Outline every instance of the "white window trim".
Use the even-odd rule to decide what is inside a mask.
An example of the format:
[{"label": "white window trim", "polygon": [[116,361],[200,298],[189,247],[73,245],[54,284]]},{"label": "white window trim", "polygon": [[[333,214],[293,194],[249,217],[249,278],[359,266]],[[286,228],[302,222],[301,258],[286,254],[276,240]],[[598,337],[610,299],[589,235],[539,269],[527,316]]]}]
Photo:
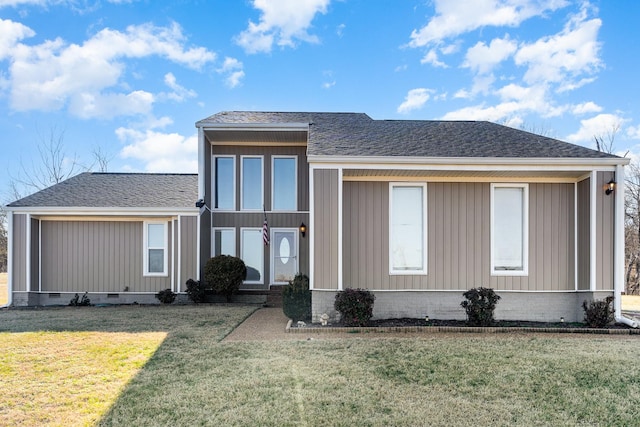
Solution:
[{"label": "white window trim", "polygon": [[264,284],[265,273],[264,268],[264,244],[262,238],[262,227],[240,227],[240,250],[239,254],[242,259],[243,251],[243,235],[244,231],[259,231],[261,238],[260,237],[261,253],[261,258],[260,256],[261,263],[260,268],[261,266],[261,280],[257,281],[250,281],[246,280],[242,282],[245,284]]},{"label": "white window trim", "polygon": [[211,246],[210,253],[211,257],[215,257],[215,232],[218,231],[232,231],[233,233],[234,245],[234,254],[230,254],[233,256],[237,256],[238,251],[237,251],[236,228],[232,227],[213,227],[211,233]]},{"label": "white window trim", "polygon": [[[296,247],[295,250],[295,274],[299,273],[299,262],[300,234],[298,228],[270,228],[270,242],[275,244],[275,232],[280,231],[290,232],[294,233],[294,238]],[[270,251],[270,283],[273,285],[285,285],[289,283],[287,281],[281,282],[275,281],[275,270],[274,266],[275,256],[279,248],[272,247]]]},{"label": "white window trim", "polygon": [[[211,198],[212,210],[219,211],[236,211],[236,192],[237,194],[236,185],[236,156],[232,155],[212,155],[212,161],[211,194]],[[233,173],[232,192],[233,198],[232,205],[232,209],[222,209],[215,207],[216,180],[216,158],[227,158],[232,159],[233,167],[232,166]]]},{"label": "white window trim", "polygon": [[[528,276],[529,246],[529,184],[525,183],[491,183],[490,198],[491,243],[490,270],[492,276]],[[494,224],[494,188],[522,188],[524,201],[523,214],[523,270],[496,270],[494,260],[495,247]]]},{"label": "white window trim", "polygon": [[[389,182],[389,223],[388,238],[389,274],[392,275],[427,275],[428,267],[428,248],[427,246],[428,242],[427,235],[428,231],[427,198],[427,184],[418,182]],[[393,223],[393,188],[396,187],[422,187],[423,195],[423,270],[394,270],[393,267],[392,241]]]},{"label": "white window trim", "polygon": [[[167,230],[168,222],[166,221],[143,221],[143,277],[168,277],[168,228]],[[154,224],[163,225],[163,247],[161,248],[148,246],[148,226]],[[148,257],[149,249],[163,249],[163,272],[149,272],[149,261]]]},{"label": "white window trim", "polygon": [[[264,155],[242,155],[240,162],[240,202],[242,211],[263,211],[264,203]],[[259,158],[261,161],[260,188],[261,199],[260,203],[260,207],[256,209],[248,209],[243,206],[244,180],[244,158]]]},{"label": "white window trim", "polygon": [[[289,212],[298,210],[298,156],[294,155],[276,155],[271,157],[271,210],[277,212]],[[279,210],[275,208],[274,200],[275,198],[275,159],[293,159],[294,161],[294,209],[287,209]]]}]

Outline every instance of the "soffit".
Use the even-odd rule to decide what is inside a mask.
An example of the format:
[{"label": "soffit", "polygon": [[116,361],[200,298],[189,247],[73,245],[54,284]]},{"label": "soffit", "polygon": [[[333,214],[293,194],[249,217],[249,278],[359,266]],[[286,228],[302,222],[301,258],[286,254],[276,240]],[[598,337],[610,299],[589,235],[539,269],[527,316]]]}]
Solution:
[{"label": "soffit", "polygon": [[217,145],[288,145],[306,145],[307,141],[307,131],[264,130],[226,130],[205,130],[205,134],[210,143]]}]

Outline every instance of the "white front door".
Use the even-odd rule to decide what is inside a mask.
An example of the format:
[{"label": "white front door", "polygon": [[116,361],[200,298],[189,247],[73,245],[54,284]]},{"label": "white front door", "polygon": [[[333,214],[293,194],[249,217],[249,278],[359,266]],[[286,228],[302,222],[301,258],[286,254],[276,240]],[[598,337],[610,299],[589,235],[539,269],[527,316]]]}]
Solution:
[{"label": "white front door", "polygon": [[270,251],[271,253],[271,284],[286,284],[293,279],[298,270],[298,228],[272,228],[271,233]]}]

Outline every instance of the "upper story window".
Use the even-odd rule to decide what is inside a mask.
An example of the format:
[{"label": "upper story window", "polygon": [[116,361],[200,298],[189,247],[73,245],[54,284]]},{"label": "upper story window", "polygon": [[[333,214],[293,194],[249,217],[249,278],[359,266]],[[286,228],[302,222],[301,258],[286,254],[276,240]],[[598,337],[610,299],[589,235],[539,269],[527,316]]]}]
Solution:
[{"label": "upper story window", "polygon": [[264,190],[263,177],[263,156],[241,156],[241,210],[262,210],[264,205],[263,188]]},{"label": "upper story window", "polygon": [[293,211],[297,210],[297,158],[294,156],[274,156],[272,159],[272,210],[285,211]]},{"label": "upper story window", "polygon": [[528,184],[491,184],[491,271],[493,275],[528,275]]},{"label": "upper story window", "polygon": [[167,276],[167,246],[168,242],[167,233],[167,222],[144,222],[144,276]]},{"label": "upper story window", "polygon": [[427,270],[426,251],[426,184],[402,183],[390,183],[390,205],[389,212],[390,216],[389,233],[389,265],[391,274],[426,274]]},{"label": "upper story window", "polygon": [[214,156],[214,180],[213,187],[214,191],[213,198],[213,208],[220,210],[235,210],[235,195],[236,191],[235,180],[235,157],[231,156]]}]

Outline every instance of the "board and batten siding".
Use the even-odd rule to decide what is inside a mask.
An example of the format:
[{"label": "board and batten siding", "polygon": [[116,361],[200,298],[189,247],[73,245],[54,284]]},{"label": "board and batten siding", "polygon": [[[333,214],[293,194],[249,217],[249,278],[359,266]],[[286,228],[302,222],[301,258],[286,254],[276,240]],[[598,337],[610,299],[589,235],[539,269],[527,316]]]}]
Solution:
[{"label": "board and batten siding", "polygon": [[615,287],[613,283],[614,249],[615,205],[615,193],[608,195],[605,194],[604,187],[610,180],[614,179],[614,172],[598,172],[596,184],[596,258],[599,262],[596,265],[596,290],[611,290]]},{"label": "board and batten siding", "polygon": [[[180,216],[180,233],[181,243],[180,248],[181,252],[180,259],[180,275],[176,285],[176,289],[183,292],[186,290],[186,281],[189,279],[196,279],[198,267],[197,262],[197,242],[198,238],[197,229],[198,216]],[[178,271],[174,274],[178,275]]]},{"label": "board and batten siding", "polygon": [[314,169],[313,173],[314,215],[314,223],[309,226],[313,228],[314,244],[314,254],[313,289],[338,289],[338,171],[334,169]]},{"label": "board and batten siding", "polygon": [[[428,266],[426,275],[389,275],[389,182],[344,182],[343,199],[343,287],[360,287],[375,290],[464,290],[477,286],[487,286],[499,290],[541,291],[574,290],[574,184],[533,183],[529,185],[529,276],[490,276],[490,183],[461,183],[431,182],[427,184],[427,244]],[[327,264],[316,255],[316,272],[322,272]]]},{"label": "board and batten siding", "polygon": [[42,266],[42,292],[105,292],[110,293],[127,292],[157,292],[171,287],[172,237],[171,221],[168,227],[168,277],[143,277],[143,221],[50,221],[42,220]]},{"label": "board and batten siding", "polygon": [[577,241],[578,277],[577,290],[590,290],[590,231],[591,203],[590,201],[591,179],[587,178],[577,183]]},{"label": "board and batten siding", "polygon": [[13,229],[12,238],[13,242],[12,253],[13,257],[12,264],[12,289],[14,292],[19,291],[27,291],[27,287],[26,283],[27,277],[26,271],[27,267],[26,250],[26,236],[27,215],[23,214],[13,214]]}]

